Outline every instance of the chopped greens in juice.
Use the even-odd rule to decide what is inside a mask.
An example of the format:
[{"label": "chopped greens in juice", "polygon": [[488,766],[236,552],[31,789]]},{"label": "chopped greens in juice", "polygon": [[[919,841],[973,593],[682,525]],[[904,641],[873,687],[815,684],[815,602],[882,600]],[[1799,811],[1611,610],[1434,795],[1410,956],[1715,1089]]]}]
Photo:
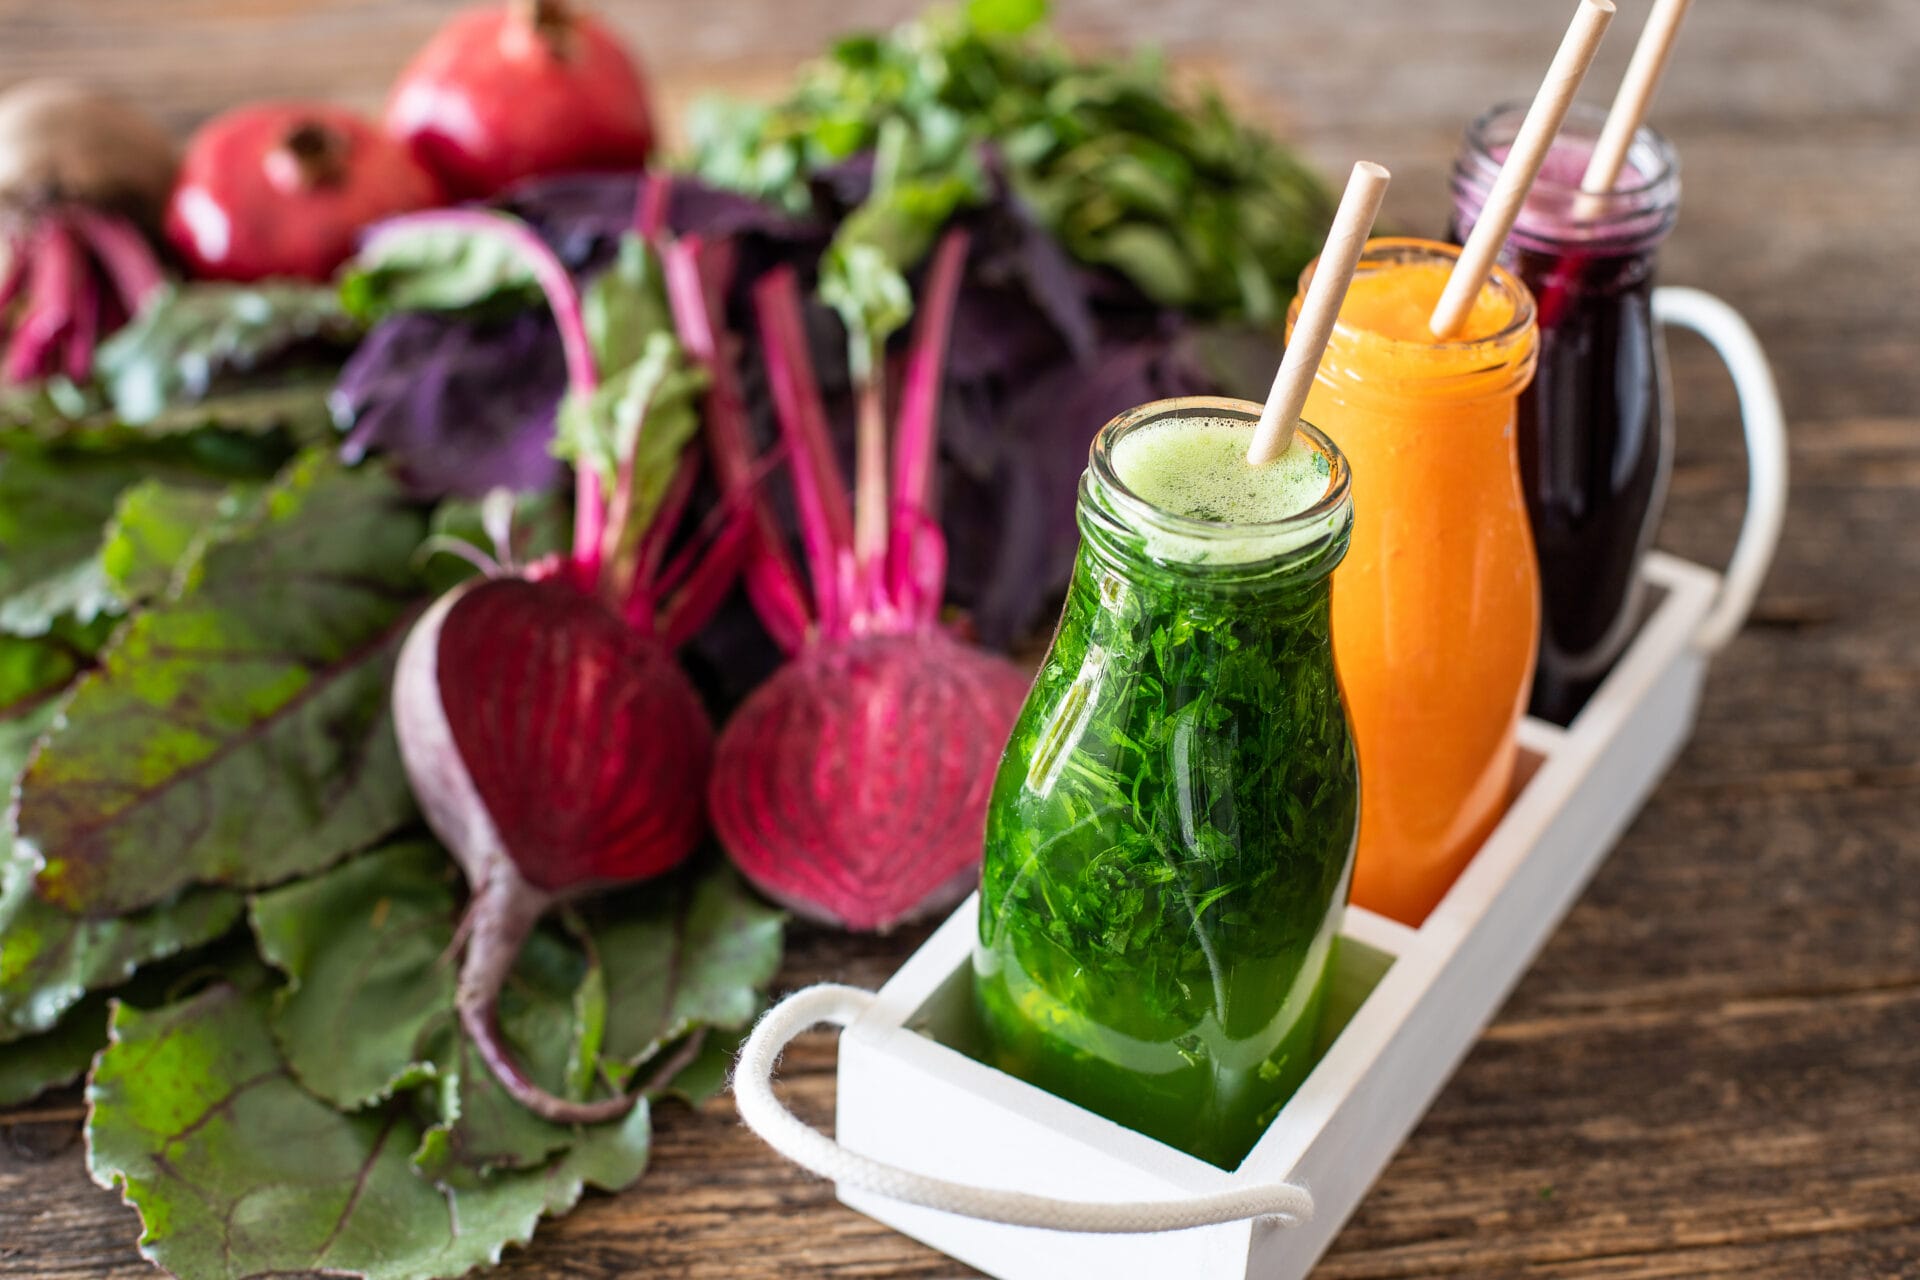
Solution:
[{"label": "chopped greens in juice", "polygon": [[[1006,751],[989,811],[976,980],[993,1061],[1012,1073],[1224,1168],[1237,1164],[1309,1070],[1332,942],[1344,902],[1357,821],[1358,773],[1331,655],[1328,576],[1344,553],[1350,514],[1338,455],[1308,443],[1259,473],[1244,464],[1251,414],[1238,419],[1166,418],[1123,435],[1082,483],[1080,552],[1060,627]],[[1235,507],[1270,517],[1313,508],[1314,518],[1285,537],[1272,523],[1202,525],[1187,516],[1219,510],[1197,489],[1171,509],[1136,511],[1112,492],[1116,471],[1137,501],[1206,475],[1208,457],[1233,461],[1236,481],[1265,474],[1273,504]],[[1172,531],[1218,556],[1171,561],[1149,554]],[[1239,554],[1234,544],[1248,537],[1271,551],[1261,559]],[[1337,469],[1340,499],[1327,519],[1321,516]]]}]

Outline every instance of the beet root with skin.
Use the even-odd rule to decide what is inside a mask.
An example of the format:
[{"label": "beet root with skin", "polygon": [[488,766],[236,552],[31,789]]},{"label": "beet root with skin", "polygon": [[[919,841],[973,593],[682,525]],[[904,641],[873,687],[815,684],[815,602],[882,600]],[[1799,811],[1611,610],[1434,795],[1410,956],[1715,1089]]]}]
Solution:
[{"label": "beet root with skin", "polygon": [[763,893],[804,918],[849,929],[879,931],[946,909],[975,884],[983,845],[985,814],[997,764],[1028,689],[1029,678],[1014,665],[932,629],[918,634],[868,636],[805,650],[741,705],[719,743],[710,791],[711,819],[736,865]]},{"label": "beet root with skin", "polygon": [[429,823],[461,864],[472,890],[456,1004],[464,1027],[493,1073],[523,1106],[557,1123],[593,1123],[625,1113],[633,1095],[585,1103],[556,1098],[531,1081],[515,1061],[497,1028],[496,999],[529,932],[549,906],[582,892],[661,874],[685,861],[705,832],[701,802],[711,761],[712,729],[697,695],[660,639],[627,626],[598,600],[563,580],[496,578],[471,584],[442,598],[421,618],[402,650],[394,681],[395,720],[403,761]]},{"label": "beet root with skin", "polygon": [[69,81],[28,80],[0,94],[0,385],[63,375],[77,382],[90,377],[96,345],[137,312],[164,281],[163,271],[148,240],[172,187],[178,160],[171,139],[158,124],[127,105]]}]

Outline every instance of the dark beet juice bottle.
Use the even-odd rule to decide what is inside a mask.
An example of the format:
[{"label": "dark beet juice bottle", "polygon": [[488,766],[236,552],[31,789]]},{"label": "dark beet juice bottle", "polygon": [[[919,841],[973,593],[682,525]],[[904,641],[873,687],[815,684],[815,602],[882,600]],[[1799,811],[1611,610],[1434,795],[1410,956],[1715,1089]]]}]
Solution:
[{"label": "dark beet juice bottle", "polygon": [[[1663,505],[1673,447],[1665,356],[1650,315],[1657,251],[1675,221],[1680,190],[1676,157],[1665,138],[1641,128],[1612,193],[1584,196],[1578,187],[1604,119],[1603,111],[1576,108],[1568,117],[1505,248],[1503,260],[1533,291],[1538,307],[1539,351],[1537,375],[1518,403],[1519,458],[1542,577],[1541,646],[1531,704],[1532,714],[1565,725],[1575,716],[1623,651],[1639,618],[1639,570]],[[1524,107],[1500,107],[1470,125],[1452,174],[1454,240],[1462,242],[1479,214],[1524,115]]]}]

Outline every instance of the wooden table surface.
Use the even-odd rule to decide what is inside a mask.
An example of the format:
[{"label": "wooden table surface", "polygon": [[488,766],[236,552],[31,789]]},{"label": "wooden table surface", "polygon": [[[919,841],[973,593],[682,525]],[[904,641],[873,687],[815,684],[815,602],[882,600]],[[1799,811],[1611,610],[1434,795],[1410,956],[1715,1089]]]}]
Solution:
[{"label": "wooden table surface", "polygon": [[[1751,627],[1715,665],[1694,742],[1331,1251],[1318,1275],[1349,1280],[1401,1277],[1920,1277],[1920,419],[1920,11],[1908,0],[1704,0],[1690,20],[1656,115],[1685,158],[1684,216],[1664,259],[1665,280],[1719,291],[1749,316],[1774,358],[1792,426],[1793,495],[1785,540]],[[1293,0],[1059,0],[1060,24],[1089,43],[1123,47],[1150,40],[1225,70],[1331,173],[1367,156],[1396,172],[1387,216],[1431,233],[1444,219],[1444,173],[1464,121],[1491,102],[1531,91],[1568,8],[1539,0]],[[371,107],[397,65],[452,5],[438,0],[0,0],[0,85],[29,73],[76,72],[125,90],[182,128],[222,105],[264,94],[329,95]],[[740,1128],[724,1099],[699,1114],[663,1107],[655,1167],[630,1194],[594,1199],[509,1259],[506,1275],[746,1277],[960,1276],[965,1269],[837,1205],[830,1190],[783,1165]],[[73,1092],[0,1120],[0,1277],[140,1277],[134,1215],[85,1179]],[[914,0],[605,0],[603,6],[672,79],[661,91],[674,104],[701,83],[760,83],[840,30],[906,17]],[[1731,391],[1709,358],[1687,340],[1675,352],[1681,444],[1662,545],[1710,564],[1726,556],[1741,513],[1744,477]],[[857,941],[800,933],[781,981],[881,982],[921,937]],[[833,1046],[822,1035],[791,1054],[789,1097],[811,1121],[831,1123]],[[1595,76],[1605,99],[1649,0],[1621,0],[1621,22]]]}]

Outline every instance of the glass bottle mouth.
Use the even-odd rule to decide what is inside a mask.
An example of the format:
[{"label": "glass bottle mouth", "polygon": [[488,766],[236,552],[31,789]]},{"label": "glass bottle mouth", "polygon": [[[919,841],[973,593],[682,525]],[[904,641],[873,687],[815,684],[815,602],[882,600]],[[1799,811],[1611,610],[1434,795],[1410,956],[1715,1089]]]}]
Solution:
[{"label": "glass bottle mouth", "polygon": [[[1497,331],[1483,336],[1436,341],[1395,338],[1361,327],[1342,314],[1336,323],[1317,378],[1344,396],[1463,400],[1515,393],[1532,378],[1536,356],[1536,303],[1530,290],[1506,268],[1495,265],[1483,290],[1493,290],[1497,299],[1512,308],[1508,319]],[[1442,267],[1450,271],[1462,251],[1456,246],[1418,238],[1378,237],[1369,241],[1356,269],[1356,279],[1405,267]],[[1304,271],[1287,319],[1289,337],[1318,263],[1318,258]]]},{"label": "glass bottle mouth", "polygon": [[[1586,194],[1579,189],[1588,161],[1605,124],[1607,111],[1593,104],[1576,104],[1569,112],[1522,209],[1509,241],[1514,247],[1552,253],[1578,246],[1590,251],[1602,245],[1618,253],[1646,251],[1663,239],[1677,219],[1680,183],[1678,155],[1667,138],[1645,125],[1635,135],[1616,186],[1604,194]],[[1451,177],[1457,220],[1463,229],[1478,217],[1527,111],[1526,104],[1501,104],[1470,123]]]},{"label": "glass bottle mouth", "polygon": [[1320,572],[1328,572],[1343,554],[1352,519],[1350,466],[1345,456],[1324,433],[1303,420],[1296,425],[1297,437],[1327,461],[1326,489],[1309,507],[1273,521],[1224,521],[1183,513],[1152,502],[1124,483],[1115,464],[1114,448],[1130,433],[1179,417],[1246,422],[1250,435],[1263,407],[1253,402],[1218,396],[1190,396],[1150,402],[1117,416],[1099,431],[1091,444],[1089,465],[1082,481],[1081,523],[1083,536],[1129,548],[1162,566],[1229,578],[1262,576],[1312,563],[1330,551],[1336,553]]}]

